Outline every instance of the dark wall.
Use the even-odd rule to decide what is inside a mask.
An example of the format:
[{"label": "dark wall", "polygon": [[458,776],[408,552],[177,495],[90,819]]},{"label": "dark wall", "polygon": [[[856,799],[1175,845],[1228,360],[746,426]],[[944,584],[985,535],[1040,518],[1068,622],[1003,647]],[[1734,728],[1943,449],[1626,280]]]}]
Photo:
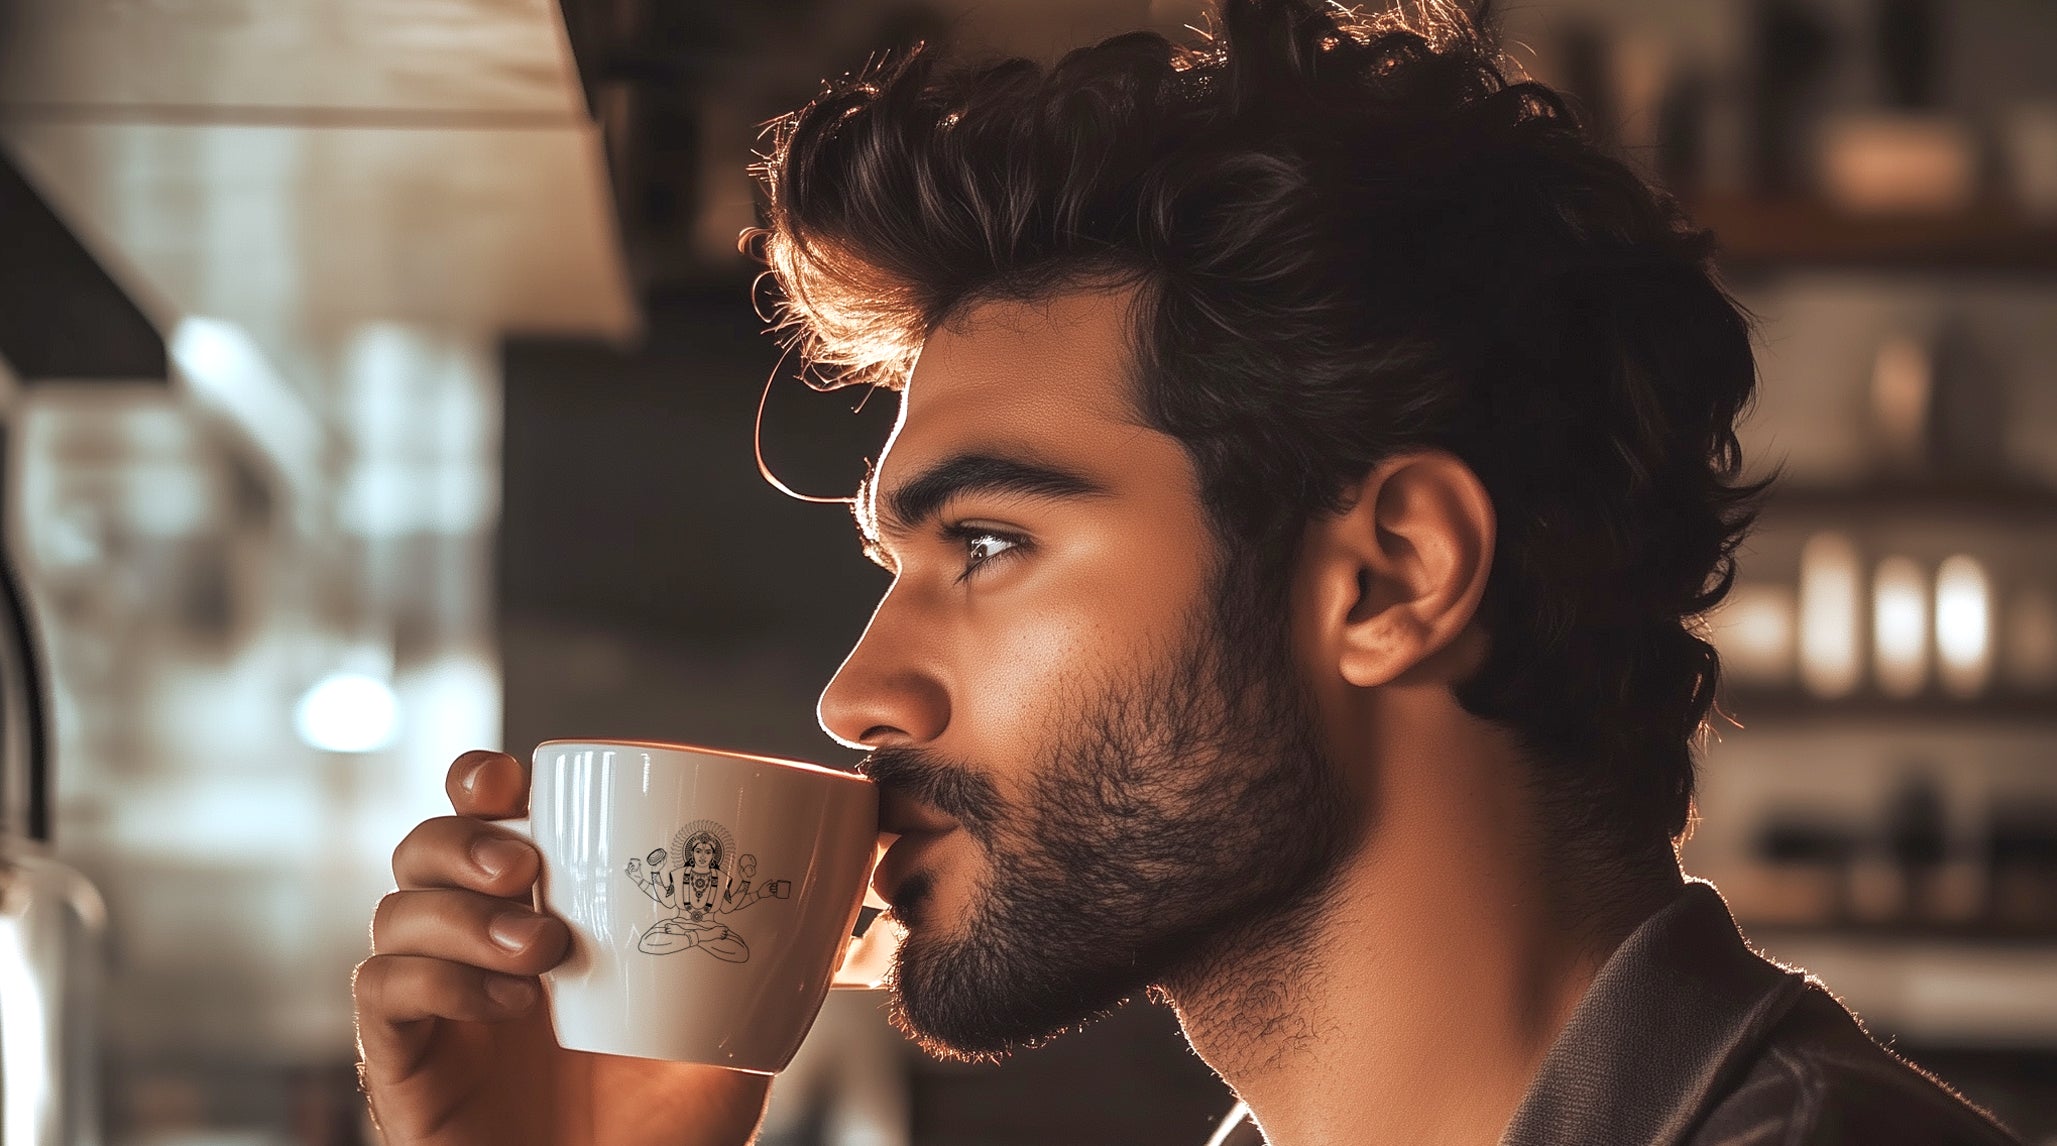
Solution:
[{"label": "dark wall", "polygon": [[[647,338],[627,350],[582,342],[516,341],[506,345],[505,485],[498,569],[509,745],[518,751],[551,736],[605,735],[697,740],[839,760],[846,758],[815,726],[813,701],[861,630],[886,581],[859,553],[847,507],[794,501],[762,481],[752,452],[752,424],[760,394],[780,355],[750,307],[746,280],[708,284],[650,301]],[[859,392],[819,393],[789,378],[775,387],[765,432],[766,455],[784,481],[810,493],[847,495],[890,430],[896,399]]]}]

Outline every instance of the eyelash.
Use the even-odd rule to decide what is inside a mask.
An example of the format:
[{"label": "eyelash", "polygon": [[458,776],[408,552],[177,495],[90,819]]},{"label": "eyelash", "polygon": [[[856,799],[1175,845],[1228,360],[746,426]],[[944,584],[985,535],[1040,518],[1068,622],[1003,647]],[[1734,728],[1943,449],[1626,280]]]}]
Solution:
[{"label": "eyelash", "polygon": [[1027,539],[1017,534],[991,528],[964,524],[953,524],[942,527],[943,538],[962,543],[969,549],[971,543],[984,539],[993,539],[1007,543],[1009,547],[1001,552],[984,557],[972,557],[967,553],[967,565],[955,580],[961,584],[990,563],[1004,560],[1022,553],[1029,547]]}]

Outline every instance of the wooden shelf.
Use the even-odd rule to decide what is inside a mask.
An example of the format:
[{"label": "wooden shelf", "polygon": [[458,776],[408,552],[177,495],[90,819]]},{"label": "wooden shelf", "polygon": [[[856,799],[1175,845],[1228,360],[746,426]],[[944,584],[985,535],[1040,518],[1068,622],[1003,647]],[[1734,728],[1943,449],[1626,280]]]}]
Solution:
[{"label": "wooden shelf", "polygon": [[1820,200],[1701,195],[1683,200],[1687,213],[1698,225],[1712,230],[1721,244],[1720,264],[1733,275],[1750,276],[1783,270],[1813,268],[1912,272],[1975,272],[2057,277],[2057,223],[2028,220],[2004,204],[1983,204],[1961,212],[1942,215],[1873,216],[1850,214]]},{"label": "wooden shelf", "polygon": [[1743,921],[1744,934],[1769,958],[1812,971],[1876,1032],[1936,1044],[2057,1046],[2057,942],[2004,944],[1928,938],[1852,935],[1816,930],[1755,927]]},{"label": "wooden shelf", "polygon": [[1796,721],[1859,721],[1870,724],[1894,721],[1933,723],[2024,724],[2057,725],[2057,695],[2004,693],[1961,699],[1925,693],[1909,699],[1896,699],[1868,693],[1833,700],[1808,696],[1795,685],[1791,690],[1756,687],[1745,688],[1724,686],[1717,706],[1748,729],[1758,722],[1790,724]]},{"label": "wooden shelf", "polygon": [[1745,907],[1736,907],[1738,918],[1750,936],[1778,936],[1812,944],[1852,945],[1875,949],[1893,949],[1914,946],[1937,948],[1970,948],[1980,950],[2017,950],[2044,951],[2057,958],[2057,928],[2045,927],[2001,926],[1983,923],[1951,924],[1917,924],[1850,920],[1821,923],[1754,918]]},{"label": "wooden shelf", "polygon": [[2057,491],[2019,479],[1986,479],[1982,477],[1883,477],[1859,486],[1774,486],[1764,512],[1824,512],[1828,514],[1891,514],[1895,516],[2002,516],[2023,521],[2057,522]]},{"label": "wooden shelf", "polygon": [[1988,479],[1948,476],[1933,478],[1882,478],[1849,487],[1775,486],[1765,505],[1765,519],[1801,517],[1855,520],[1941,518],[1954,522],[1974,521],[2002,525],[2049,528],[2057,525],[2057,490],[2017,479]]}]

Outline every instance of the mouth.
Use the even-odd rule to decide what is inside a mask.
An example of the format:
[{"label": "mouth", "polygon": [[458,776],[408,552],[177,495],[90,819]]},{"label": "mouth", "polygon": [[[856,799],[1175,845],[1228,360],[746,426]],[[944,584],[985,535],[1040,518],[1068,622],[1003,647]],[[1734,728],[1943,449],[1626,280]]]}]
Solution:
[{"label": "mouth", "polygon": [[922,898],[933,884],[934,857],[941,843],[964,826],[954,817],[913,794],[910,788],[887,781],[880,786],[879,827],[882,843],[891,841],[872,873],[871,887],[881,900],[890,905],[897,920],[906,926],[918,900]]},{"label": "mouth", "polygon": [[905,926],[908,914],[932,881],[926,867],[938,845],[957,830],[951,829],[901,832],[886,851],[874,870],[871,881],[872,888],[893,910],[895,917]]}]

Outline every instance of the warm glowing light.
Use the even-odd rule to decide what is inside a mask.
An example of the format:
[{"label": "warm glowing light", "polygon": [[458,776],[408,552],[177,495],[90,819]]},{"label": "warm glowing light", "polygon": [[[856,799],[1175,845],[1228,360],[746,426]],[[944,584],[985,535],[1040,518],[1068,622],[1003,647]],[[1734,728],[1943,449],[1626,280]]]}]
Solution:
[{"label": "warm glowing light", "polygon": [[1984,566],[1971,556],[1959,555],[1946,559],[1938,569],[1935,590],[1935,626],[1942,681],[1948,690],[1958,696],[1974,695],[1985,687],[1991,664],[1991,590]]},{"label": "warm glowing light", "polygon": [[1709,619],[1714,639],[1723,659],[1723,667],[1736,681],[1776,683],[1790,680],[1793,666],[1795,638],[1795,604],[1793,591],[1787,586],[1750,583],[1736,583],[1726,601]]},{"label": "warm glowing light", "polygon": [[336,673],[315,684],[301,699],[295,710],[295,729],[304,742],[319,750],[342,753],[367,753],[390,746],[399,731],[399,704],[393,691],[383,680],[356,673]]},{"label": "warm glowing light", "polygon": [[1799,598],[1800,620],[1800,659],[1803,679],[1809,690],[1822,697],[1839,697],[1851,693],[1859,683],[1861,669],[1858,647],[1859,609],[1859,563],[1855,545],[1841,534],[1823,533],[1812,537],[1802,549]]},{"label": "warm glowing light", "polygon": [[46,1010],[48,984],[38,981],[30,950],[31,938],[25,921],[12,915],[0,915],[0,994],[6,999],[6,1011],[0,1014],[0,1055],[5,1055],[6,1089],[0,1096],[0,1141],[34,1143],[56,1139],[59,1100],[50,1052],[50,1016]]},{"label": "warm glowing light", "polygon": [[1928,604],[1924,573],[1914,561],[1903,557],[1890,557],[1879,563],[1874,581],[1873,616],[1874,671],[1880,690],[1890,696],[1904,698],[1922,691],[1927,673]]}]

